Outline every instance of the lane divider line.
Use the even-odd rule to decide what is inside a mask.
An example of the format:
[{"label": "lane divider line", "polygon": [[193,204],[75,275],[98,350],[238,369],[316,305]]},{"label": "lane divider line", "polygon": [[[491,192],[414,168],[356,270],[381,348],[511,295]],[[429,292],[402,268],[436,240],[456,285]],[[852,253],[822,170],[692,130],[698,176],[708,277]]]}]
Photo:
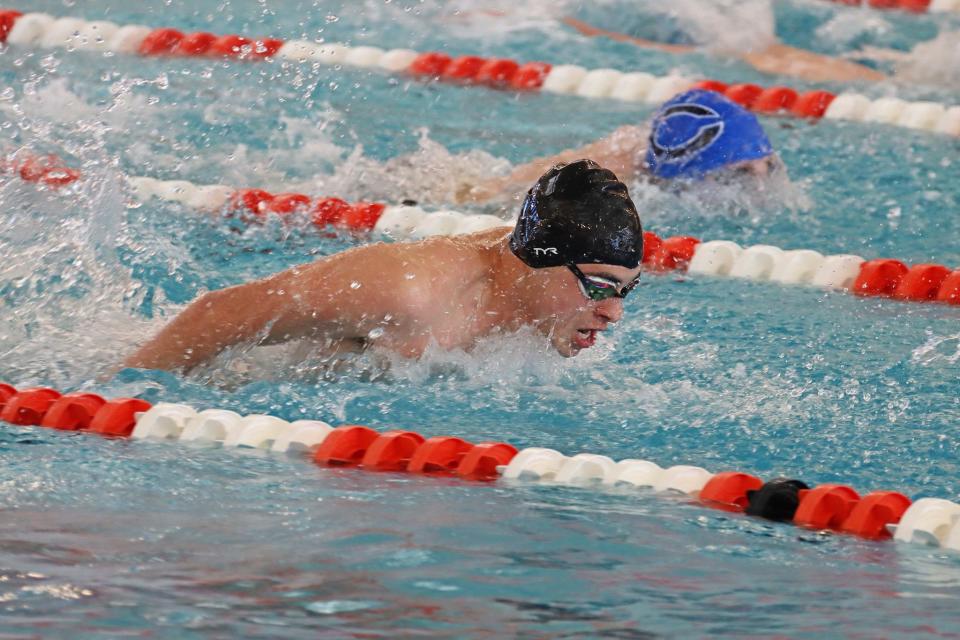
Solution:
[{"label": "lane divider line", "polygon": [[919,14],[944,12],[960,12],[960,0],[828,0],[834,3],[860,7],[867,7],[880,10],[896,10]]},{"label": "lane divider line", "polygon": [[151,403],[135,398],[106,399],[94,393],[77,392],[64,394],[48,387],[21,389],[0,382],[0,420],[15,425],[88,432],[115,438],[175,440],[270,450],[278,453],[305,452],[316,464],[329,467],[350,467],[368,471],[452,476],[471,481],[529,482],[600,489],[618,487],[674,494],[711,508],[750,515],[821,531],[827,530],[873,540],[890,539],[960,550],[960,504],[937,498],[924,498],[914,501],[897,491],[875,491],[862,496],[850,486],[826,483],[811,488],[802,480],[777,478],[766,481],[738,470],[713,473],[699,466],[679,465],[664,468],[651,461],[635,459],[615,461],[607,456],[585,453],[568,456],[556,450],[534,447],[520,450],[504,442],[473,443],[454,436],[425,437],[410,430],[379,432],[363,425],[332,426],[323,421],[303,420],[288,422],[275,416],[256,414],[243,416],[230,410],[210,409],[199,411],[185,404]]},{"label": "lane divider line", "polygon": [[[690,274],[774,282],[786,285],[806,285],[849,292],[859,296],[888,298],[912,302],[937,302],[960,306],[960,268],[927,263],[910,265],[902,261],[886,258],[867,260],[860,256],[847,254],[827,255],[808,249],[784,249],[770,245],[743,246],[728,240],[703,241],[691,236],[662,237],[646,231],[643,261],[649,271],[684,271]],[[511,225],[513,221],[486,214],[467,214],[452,210],[440,210],[429,213],[417,206],[364,202],[350,203],[335,197],[314,198],[300,193],[273,194],[261,189],[237,189],[223,185],[196,185],[186,180],[162,181],[145,177],[128,177],[127,181],[133,195],[142,203],[154,198],[181,204],[189,208],[231,216],[255,223],[273,214],[280,217],[307,215],[312,223],[320,228],[333,227],[359,233],[376,232],[399,240],[414,240],[441,235],[460,235]],[[0,162],[0,175],[5,171],[28,181],[56,189],[81,179],[80,172],[67,166],[54,156],[33,157],[20,155],[20,159]]]},{"label": "lane divider line", "polygon": [[[217,57],[248,61],[281,60],[285,62],[374,69],[434,81],[465,85],[480,85],[510,91],[538,91],[576,95],[587,98],[659,104],[696,85],[720,91],[747,108],[763,114],[882,123],[960,137],[960,105],[951,106],[928,101],[911,102],[889,97],[874,99],[852,91],[836,95],[819,89],[802,93],[785,86],[764,87],[754,84],[728,84],[708,79],[698,81],[677,75],[657,76],[640,71],[626,72],[610,68],[590,69],[570,64],[554,65],[544,62],[520,62],[505,58],[485,58],[469,55],[455,57],[443,52],[418,52],[408,49],[385,50],[374,46],[351,47],[341,44],[215,34],[206,32],[186,33],[170,28],[153,29],[139,25],[119,25],[106,21],[87,21],[74,18],[56,18],[48,14],[0,10],[0,41],[19,46],[171,57]],[[941,3],[960,0],[934,0]]]}]

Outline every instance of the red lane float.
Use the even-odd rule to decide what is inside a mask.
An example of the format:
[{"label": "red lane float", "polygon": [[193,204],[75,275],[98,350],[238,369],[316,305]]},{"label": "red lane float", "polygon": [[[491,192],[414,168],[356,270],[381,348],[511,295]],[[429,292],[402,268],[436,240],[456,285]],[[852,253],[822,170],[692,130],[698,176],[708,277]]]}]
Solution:
[{"label": "red lane float", "polygon": [[0,412],[1,414],[10,398],[17,394],[17,389],[8,384],[0,383]]},{"label": "red lane float", "polygon": [[660,240],[656,243],[656,247],[650,255],[649,260],[645,260],[645,264],[649,267],[656,270],[684,270],[693,257],[696,246],[700,243],[699,239],[687,236],[678,236]]},{"label": "red lane float", "polygon": [[87,393],[70,393],[62,396],[53,403],[42,418],[40,425],[46,427],[64,430],[84,430],[89,429],[92,421],[97,412],[106,404],[106,400],[97,394]]},{"label": "red lane float", "polygon": [[44,387],[23,390],[16,393],[7,399],[0,415],[0,420],[19,425],[39,425],[45,414],[51,406],[61,395],[58,391]]},{"label": "red lane float", "polygon": [[755,84],[744,83],[730,86],[724,93],[726,97],[747,109],[751,109],[756,101],[764,91],[763,87]]},{"label": "red lane float", "polygon": [[177,30],[168,28],[160,28],[153,31],[143,40],[138,50],[139,54],[145,56],[168,55],[173,54],[179,44],[185,37],[183,33]]},{"label": "red lane float", "polygon": [[922,301],[931,301],[935,300],[945,281],[950,274],[950,270],[945,266],[933,264],[921,264],[912,266],[903,276],[893,293],[893,297],[901,300]]},{"label": "red lane float", "polygon": [[801,491],[800,503],[793,520],[795,524],[815,529],[839,529],[847,519],[854,506],[860,501],[860,495],[850,487],[832,484],[825,484],[806,491]]},{"label": "red lane float", "polygon": [[764,89],[756,98],[751,105],[752,109],[760,113],[776,113],[790,111],[799,98],[799,94],[793,89],[786,87],[775,87]]},{"label": "red lane float", "polygon": [[81,174],[78,170],[68,167],[59,157],[52,155],[35,156],[19,154],[16,158],[0,162],[0,174],[11,172],[24,181],[41,184],[56,189],[72,183],[81,178]]},{"label": "red lane float", "polygon": [[816,90],[800,93],[792,88],[781,86],[767,88],[754,84],[738,84],[730,85],[714,80],[704,80],[695,84],[694,87],[717,92],[722,94],[746,108],[765,115],[790,115],[801,118],[814,119],[823,118],[829,106],[836,97],[835,94],[822,90]]},{"label": "red lane float", "polygon": [[136,414],[148,411],[152,405],[144,400],[133,398],[121,398],[106,402],[94,415],[89,426],[89,431],[106,436],[129,437],[136,423]]},{"label": "red lane float", "polygon": [[853,293],[857,295],[872,296],[892,296],[908,271],[908,267],[901,261],[889,259],[878,259],[865,262],[861,267],[860,273],[853,285]]},{"label": "red lane float", "polygon": [[390,471],[402,471],[407,469],[411,459],[418,448],[425,442],[425,438],[419,434],[411,431],[392,431],[380,435],[369,445],[360,462],[361,466],[372,469]]},{"label": "red lane float", "polygon": [[171,54],[185,56],[200,56],[207,53],[217,38],[214,34],[206,32],[195,32],[184,36],[171,51]]},{"label": "red lane float", "polygon": [[317,449],[313,458],[317,464],[332,466],[344,466],[360,464],[367,450],[380,434],[374,430],[360,425],[346,425],[334,429]]},{"label": "red lane float", "polygon": [[699,498],[705,505],[729,511],[743,511],[748,503],[748,493],[758,489],[764,484],[761,479],[752,475],[740,472],[722,472],[714,475],[700,491]]},{"label": "red lane float", "polygon": [[498,476],[498,466],[506,465],[517,453],[516,448],[504,443],[484,443],[473,445],[457,438],[445,437],[426,439],[417,433],[409,431],[393,431],[381,434],[367,427],[356,425],[348,425],[334,429],[317,449],[313,456],[314,462],[326,466],[358,466],[375,470],[427,473],[449,472],[465,478],[476,480],[489,480]]},{"label": "red lane float", "polygon": [[150,409],[151,404],[141,399],[125,398],[117,399],[107,402],[95,394],[75,393],[63,396],[56,390],[44,387],[27,389],[18,391],[8,385],[0,385],[0,400],[4,400],[0,420],[19,425],[37,425],[66,430],[89,430],[103,435],[128,436],[135,425],[136,415]]},{"label": "red lane float", "polygon": [[466,455],[474,445],[460,438],[447,436],[429,438],[418,448],[412,457],[407,468],[411,473],[453,473]]},{"label": "red lane float", "polygon": [[7,38],[17,19],[22,16],[21,12],[13,10],[0,11],[0,43],[6,42]]},{"label": "red lane float", "polygon": [[865,3],[864,0],[829,0],[836,4],[841,4],[853,6],[861,6],[866,5],[872,8],[882,10],[898,10],[913,13],[925,13],[929,11],[931,6],[932,0],[867,0]]}]

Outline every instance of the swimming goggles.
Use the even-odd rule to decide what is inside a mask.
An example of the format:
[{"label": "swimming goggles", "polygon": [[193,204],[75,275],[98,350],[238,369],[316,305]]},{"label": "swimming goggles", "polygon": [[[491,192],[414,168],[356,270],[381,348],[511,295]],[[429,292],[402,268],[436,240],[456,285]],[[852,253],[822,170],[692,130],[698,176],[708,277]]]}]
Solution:
[{"label": "swimming goggles", "polygon": [[586,275],[574,264],[567,264],[566,266],[576,277],[582,294],[587,298],[594,301],[601,301],[614,297],[623,298],[636,287],[640,280],[639,274],[635,279],[618,288],[616,282],[600,276]]}]

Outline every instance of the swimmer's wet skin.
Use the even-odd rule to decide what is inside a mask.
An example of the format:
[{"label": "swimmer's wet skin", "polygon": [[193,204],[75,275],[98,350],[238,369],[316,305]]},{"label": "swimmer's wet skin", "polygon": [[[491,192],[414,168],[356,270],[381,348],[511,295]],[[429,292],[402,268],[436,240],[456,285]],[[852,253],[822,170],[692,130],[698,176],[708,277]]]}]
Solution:
[{"label": "swimmer's wet skin", "polygon": [[202,295],[124,363],[131,367],[188,370],[207,361],[229,346],[245,343],[273,344],[303,337],[321,337],[332,351],[373,346],[417,358],[433,343],[445,349],[469,349],[482,337],[530,326],[547,338],[560,355],[569,357],[594,344],[597,334],[623,318],[622,298],[637,284],[643,252],[643,233],[639,217],[626,187],[614,174],[588,159],[552,168],[529,190],[515,230],[497,229],[465,236],[435,238],[419,242],[367,245],[284,271],[267,278]]}]

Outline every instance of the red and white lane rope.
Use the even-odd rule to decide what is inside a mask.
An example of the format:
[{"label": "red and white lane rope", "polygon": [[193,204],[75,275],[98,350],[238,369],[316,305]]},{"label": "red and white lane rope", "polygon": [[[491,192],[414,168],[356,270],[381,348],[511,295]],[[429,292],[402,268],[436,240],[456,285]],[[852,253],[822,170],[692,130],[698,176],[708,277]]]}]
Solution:
[{"label": "red and white lane rope", "polygon": [[863,6],[883,10],[897,10],[913,13],[960,12],[960,0],[828,0],[835,3],[853,6]]},{"label": "red and white lane rope", "polygon": [[[682,236],[663,239],[649,232],[645,234],[644,264],[650,269],[661,271],[684,270],[688,273],[770,281],[785,284],[802,284],[849,291],[858,295],[889,297],[906,301],[937,301],[960,306],[960,270],[936,264],[919,264],[911,266],[894,259],[865,260],[860,256],[844,254],[826,256],[814,250],[789,250],[769,245],[756,245],[745,248],[731,241],[702,242],[697,238]],[[276,195],[257,189],[234,189],[220,185],[197,186],[185,181],[159,181],[149,178],[129,178],[137,199],[146,201],[153,197],[207,210],[236,212],[258,216],[273,214],[284,216],[298,210],[309,213],[313,222],[320,227],[331,225],[358,231],[373,231],[399,239],[415,240],[438,235],[460,235],[513,224],[495,216],[445,210],[428,213],[416,206],[394,206],[377,203],[348,203],[336,198],[312,198],[303,194],[287,193]]]},{"label": "red and white lane rope", "polygon": [[[933,302],[960,305],[960,269],[937,264],[908,264],[894,259],[867,259],[851,254],[827,255],[808,249],[785,249],[770,245],[755,245],[745,248],[732,241],[718,240],[704,242],[692,236],[677,236],[664,239],[648,231],[645,235],[644,264],[653,271],[684,271],[688,273],[810,286],[847,291],[860,296],[886,297],[904,301]],[[238,189],[222,185],[197,185],[185,180],[162,181],[144,177],[128,177],[127,181],[134,196],[142,203],[155,198],[184,205],[189,208],[261,220],[270,215],[283,216],[307,214],[317,227],[335,227],[357,232],[376,232],[398,239],[413,240],[442,235],[461,235],[513,224],[494,215],[463,213],[451,210],[426,212],[421,207],[367,202],[350,203],[335,197],[314,198],[300,193],[273,194],[261,189]],[[19,160],[0,163],[0,175],[5,171],[26,180],[57,188],[80,179],[80,172],[65,166],[54,156],[24,157]]]},{"label": "red and white lane rope", "polygon": [[541,91],[595,98],[659,104],[690,87],[701,86],[724,92],[728,97],[759,113],[882,123],[960,136],[960,106],[949,106],[927,101],[910,102],[894,98],[872,99],[857,93],[834,94],[824,91],[801,92],[782,86],[765,88],[754,84],[726,84],[712,80],[699,81],[675,75],[659,77],[643,72],[628,72],[607,68],[589,70],[577,65],[553,65],[542,62],[521,63],[508,59],[467,56],[454,57],[442,52],[419,53],[408,49],[385,50],[370,46],[351,47],[343,44],[220,35],[204,32],[186,34],[170,28],[153,29],[138,25],[120,26],[110,22],[60,18],[41,13],[27,13],[0,10],[0,40],[14,45],[159,56],[224,57],[250,61],[276,59],[292,62],[372,68],[426,79],[520,91]]},{"label": "red and white lane rope", "polygon": [[533,482],[603,489],[616,486],[686,496],[708,507],[781,520],[814,530],[832,530],[874,540],[891,538],[960,550],[960,505],[944,499],[924,498],[914,501],[897,491],[876,491],[862,496],[850,486],[825,484],[806,489],[805,483],[778,479],[766,482],[748,473],[733,471],[714,473],[698,466],[680,465],[664,468],[648,460],[628,459],[617,461],[602,455],[583,453],[569,457],[553,449],[531,448],[521,450],[502,442],[473,443],[455,436],[425,437],[413,431],[399,430],[381,432],[356,424],[334,428],[322,421],[302,420],[291,422],[262,413],[244,416],[230,410],[210,409],[199,411],[185,404],[151,403],[135,398],[106,399],[94,393],[62,393],[46,387],[19,390],[7,384],[0,384],[0,420],[15,425],[38,426],[67,431],[84,431],[105,436],[218,443],[223,446],[267,449],[279,453],[305,451],[318,465],[458,477],[478,481]]}]

